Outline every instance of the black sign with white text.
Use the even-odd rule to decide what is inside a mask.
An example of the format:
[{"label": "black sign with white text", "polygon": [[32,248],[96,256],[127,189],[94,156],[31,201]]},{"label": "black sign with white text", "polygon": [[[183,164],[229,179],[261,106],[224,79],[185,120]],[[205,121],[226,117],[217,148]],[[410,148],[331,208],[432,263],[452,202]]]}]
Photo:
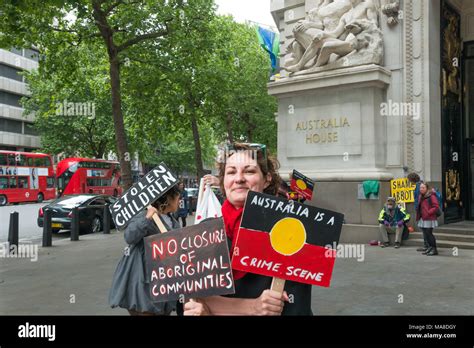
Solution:
[{"label": "black sign with white text", "polygon": [[132,218],[148,206],[153,203],[164,194],[172,187],[177,184],[178,179],[167,167],[164,163],[162,163],[145,175],[140,181],[135,184],[120,197],[111,207],[111,215],[116,227],[119,229],[124,229]]}]

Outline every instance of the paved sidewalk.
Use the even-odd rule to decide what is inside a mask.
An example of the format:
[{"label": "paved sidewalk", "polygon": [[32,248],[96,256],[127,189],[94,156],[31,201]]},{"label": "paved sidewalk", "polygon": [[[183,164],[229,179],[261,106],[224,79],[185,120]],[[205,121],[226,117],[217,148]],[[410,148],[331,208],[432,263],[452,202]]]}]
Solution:
[{"label": "paved sidewalk", "polygon": [[[474,250],[459,250],[459,256],[452,256],[452,250],[440,248],[440,255],[435,257],[423,256],[415,251],[415,247],[389,248],[384,249],[365,245],[364,261],[359,263],[355,258],[340,258],[336,260],[331,288],[313,287],[313,311],[317,315],[474,315]],[[28,259],[0,259],[0,315],[87,315],[127,315],[126,310],[109,308],[107,298],[112,276],[125,244],[122,233],[114,231],[109,235],[98,234],[82,235],[77,243],[67,239],[56,241],[52,248],[39,248],[38,262],[32,262]],[[75,303],[70,303],[71,294],[75,296]],[[398,303],[401,294],[404,303]]]}]

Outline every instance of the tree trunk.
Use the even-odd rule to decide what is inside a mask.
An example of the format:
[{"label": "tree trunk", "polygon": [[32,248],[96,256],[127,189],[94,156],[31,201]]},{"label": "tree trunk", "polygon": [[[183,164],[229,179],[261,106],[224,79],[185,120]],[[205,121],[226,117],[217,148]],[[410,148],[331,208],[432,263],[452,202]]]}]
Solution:
[{"label": "tree trunk", "polygon": [[251,122],[249,113],[245,113],[244,116],[244,120],[246,124],[247,132],[247,140],[250,144],[253,140],[252,141],[253,136],[253,129],[254,125]]},{"label": "tree trunk", "polygon": [[121,175],[124,189],[126,190],[133,185],[132,176],[131,163],[132,157],[129,151],[128,146],[123,117],[121,101],[120,78],[120,68],[117,54],[113,57],[109,56],[112,100],[112,109],[117,149],[121,168]]},{"label": "tree trunk", "polygon": [[199,130],[196,116],[195,111],[194,109],[191,109],[191,123],[193,135],[195,146],[195,155],[196,169],[197,179],[201,178],[205,175],[203,166],[202,157],[202,149],[200,141]]},{"label": "tree trunk", "polygon": [[106,18],[107,14],[101,9],[102,1],[96,0],[92,0],[93,11],[93,15],[100,33],[103,39],[107,49],[109,60],[109,70],[111,87],[112,103],[112,109],[114,124],[116,142],[118,155],[121,168],[122,185],[126,191],[132,184],[132,178],[131,163],[132,157],[128,150],[128,146],[124,124],[121,101],[120,76],[120,65],[118,57],[118,49],[113,40],[113,30],[108,23]]},{"label": "tree trunk", "polygon": [[230,143],[234,143],[233,131],[232,126],[232,113],[230,112],[229,111],[226,115],[226,124],[228,136],[228,140]]}]

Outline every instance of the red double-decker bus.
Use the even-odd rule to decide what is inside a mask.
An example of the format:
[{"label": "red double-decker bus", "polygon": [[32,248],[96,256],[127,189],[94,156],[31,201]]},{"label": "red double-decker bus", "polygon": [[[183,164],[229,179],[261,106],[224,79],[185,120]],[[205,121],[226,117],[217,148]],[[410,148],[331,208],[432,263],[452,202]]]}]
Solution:
[{"label": "red double-decker bus", "polygon": [[58,163],[56,171],[57,181],[58,196],[72,194],[82,194],[87,193],[106,194],[116,196],[122,195],[121,180],[121,176],[119,162],[95,159],[83,158],[66,158]]},{"label": "red double-decker bus", "polygon": [[0,153],[0,207],[9,203],[28,202],[36,201],[41,202],[44,200],[52,199],[56,196],[54,171],[51,156],[47,154],[10,151],[2,151]]}]

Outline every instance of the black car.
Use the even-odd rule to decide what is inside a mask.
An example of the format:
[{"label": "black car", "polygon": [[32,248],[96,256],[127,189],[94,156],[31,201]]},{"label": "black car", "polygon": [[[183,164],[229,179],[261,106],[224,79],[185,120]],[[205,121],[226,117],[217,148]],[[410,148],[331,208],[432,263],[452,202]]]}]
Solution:
[{"label": "black car", "polygon": [[[103,222],[104,206],[107,204],[112,204],[116,201],[115,197],[107,195],[87,194],[81,194],[77,195],[67,195],[57,199],[49,204],[39,209],[37,222],[39,227],[43,227],[44,210],[48,209],[52,211],[51,219],[52,231],[53,233],[57,233],[61,230],[71,230],[72,210],[76,207],[81,208],[79,211],[79,220],[80,232],[85,233],[89,232],[93,233],[101,231],[103,227]],[[88,209],[84,209],[89,206],[101,206]],[[113,220],[111,220],[111,227],[114,228]]]}]

